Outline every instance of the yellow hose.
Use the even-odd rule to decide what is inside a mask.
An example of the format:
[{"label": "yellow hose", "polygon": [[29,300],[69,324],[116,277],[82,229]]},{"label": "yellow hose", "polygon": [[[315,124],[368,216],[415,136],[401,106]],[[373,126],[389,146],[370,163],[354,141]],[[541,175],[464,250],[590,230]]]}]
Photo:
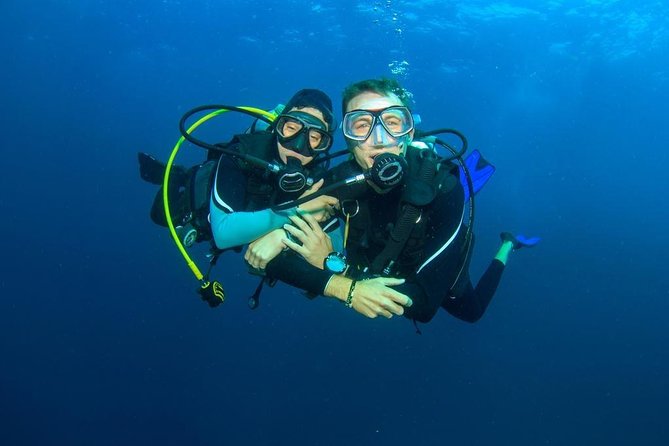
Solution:
[{"label": "yellow hose", "polygon": [[[181,136],[174,147],[167,162],[163,182],[163,202],[166,220],[171,235],[178,249],[189,267],[198,280],[203,280],[204,276],[195,263],[188,254],[177,234],[171,216],[169,202],[168,189],[169,179],[173,163],[181,146],[186,139]],[[222,108],[214,111],[201,118],[188,128],[187,133],[190,134],[203,123],[214,117],[222,114],[231,110]],[[242,106],[238,108],[254,113],[265,116],[271,121],[275,120],[277,114],[253,107]]]}]

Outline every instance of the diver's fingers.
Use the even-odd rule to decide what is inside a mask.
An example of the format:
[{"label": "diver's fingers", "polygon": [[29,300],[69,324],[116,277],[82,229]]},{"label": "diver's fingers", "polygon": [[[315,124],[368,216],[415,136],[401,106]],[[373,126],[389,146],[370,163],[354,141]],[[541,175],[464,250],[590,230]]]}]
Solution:
[{"label": "diver's fingers", "polygon": [[385,308],[383,307],[378,307],[375,312],[376,312],[377,315],[385,317],[388,319],[391,319],[393,315],[392,313]]},{"label": "diver's fingers", "polygon": [[298,243],[292,241],[287,238],[283,240],[283,243],[290,249],[303,256],[307,256],[309,252],[308,249],[304,248],[304,246]]},{"label": "diver's fingers", "polygon": [[[312,232],[313,230],[312,226],[303,218],[299,216],[290,216],[289,218],[295,227],[299,228],[302,231],[306,233],[307,232]],[[306,213],[302,215],[307,215]],[[315,224],[318,225],[318,223]],[[292,225],[287,225],[290,226]]]},{"label": "diver's fingers", "polygon": [[248,248],[245,253],[244,255],[244,259],[248,262],[250,262],[253,258],[253,250],[250,248]]},{"label": "diver's fingers", "polygon": [[251,266],[255,268],[259,267],[257,256],[255,256],[252,250],[253,249],[247,249],[244,256],[245,261]]},{"label": "diver's fingers", "polygon": [[379,278],[381,283],[386,286],[386,288],[383,294],[394,302],[407,308],[412,306],[413,302],[410,297],[391,288],[390,287],[402,284],[405,282],[405,279],[395,278]]},{"label": "diver's fingers", "polygon": [[308,191],[305,191],[304,195],[308,195],[317,191],[321,188],[324,183],[324,179],[322,179],[312,184],[313,185],[306,190]]},{"label": "diver's fingers", "polygon": [[386,310],[396,315],[400,316],[404,314],[404,308],[396,303],[391,299],[384,299],[384,300],[381,304],[382,307]]},{"label": "diver's fingers", "polygon": [[406,280],[401,278],[385,277],[381,277],[377,279],[383,284],[387,286],[394,286],[403,284]]},{"label": "diver's fingers", "polygon": [[339,205],[339,201],[337,198],[327,195],[323,195],[319,198],[323,199],[323,201],[327,206],[336,207]]},{"label": "diver's fingers", "polygon": [[[308,213],[305,213],[301,214],[301,220],[302,220],[307,223],[311,230],[317,230],[317,228],[320,228],[319,222],[317,220],[312,214]],[[330,215],[332,211],[327,211],[327,214]]]},{"label": "diver's fingers", "polygon": [[283,227],[284,229],[299,240],[303,239],[305,235],[303,231],[295,226],[296,225],[289,224],[285,224]]},{"label": "diver's fingers", "polygon": [[413,303],[412,299],[408,296],[397,291],[389,288],[387,288],[383,294],[384,296],[391,300],[395,303],[401,305],[405,307],[412,307]]},{"label": "diver's fingers", "polygon": [[389,319],[394,315],[389,311],[384,306],[379,303],[373,302],[363,302],[365,303],[356,302],[354,298],[353,303],[354,309],[365,316],[372,319],[382,316]]}]

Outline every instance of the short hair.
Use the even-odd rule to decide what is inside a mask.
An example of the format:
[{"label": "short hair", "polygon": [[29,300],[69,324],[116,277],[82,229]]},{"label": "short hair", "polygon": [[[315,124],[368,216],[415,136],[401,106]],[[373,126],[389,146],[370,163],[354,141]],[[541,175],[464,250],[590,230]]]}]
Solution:
[{"label": "short hair", "polygon": [[401,86],[397,80],[389,78],[380,78],[378,79],[368,79],[351,84],[345,88],[342,94],[342,113],[345,114],[347,105],[353,98],[364,92],[371,92],[383,95],[394,94],[399,98],[403,105],[408,107],[410,104],[410,94]]}]

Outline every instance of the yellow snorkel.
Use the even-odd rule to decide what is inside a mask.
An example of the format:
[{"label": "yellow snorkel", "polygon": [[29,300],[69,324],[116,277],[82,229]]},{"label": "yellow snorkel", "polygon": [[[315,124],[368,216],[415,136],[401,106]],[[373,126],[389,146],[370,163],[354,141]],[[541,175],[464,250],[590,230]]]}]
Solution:
[{"label": "yellow snorkel", "polygon": [[[204,275],[189,255],[184,246],[177,232],[172,219],[170,210],[169,191],[169,183],[171,170],[175,159],[183,143],[187,140],[189,135],[202,124],[213,118],[229,111],[239,111],[250,115],[257,118],[272,123],[277,116],[276,113],[270,112],[257,108],[245,106],[240,107],[222,106],[206,106],[199,107],[194,111],[215,109],[215,111],[211,112],[199,119],[186,130],[186,135],[182,134],[172,151],[166,165],[163,181],[163,203],[166,222],[173,240],[182,256],[193,274],[201,284],[199,292],[204,300],[208,302],[210,306],[216,306],[225,300],[225,294],[222,285],[216,281],[210,282],[207,276]],[[183,128],[183,123],[188,116],[185,115],[180,124],[180,128]]]}]

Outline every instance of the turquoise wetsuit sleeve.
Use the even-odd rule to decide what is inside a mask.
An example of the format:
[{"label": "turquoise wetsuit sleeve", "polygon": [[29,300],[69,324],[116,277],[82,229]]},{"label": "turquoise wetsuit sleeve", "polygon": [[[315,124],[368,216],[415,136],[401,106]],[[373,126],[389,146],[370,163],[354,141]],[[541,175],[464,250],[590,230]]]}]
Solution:
[{"label": "turquoise wetsuit sleeve", "polygon": [[247,192],[247,179],[245,174],[233,159],[227,156],[222,156],[219,161],[210,199],[210,221],[212,233],[216,246],[221,249],[244,245],[289,222],[288,217],[296,212],[295,208],[277,213],[269,209],[251,212],[244,211]]},{"label": "turquoise wetsuit sleeve", "polygon": [[227,212],[216,205],[213,196],[210,203],[210,208],[211,228],[216,246],[220,249],[224,249],[249,243],[275,229],[279,229],[290,221],[288,217],[295,212],[294,208],[278,213],[269,209],[253,212]]}]

